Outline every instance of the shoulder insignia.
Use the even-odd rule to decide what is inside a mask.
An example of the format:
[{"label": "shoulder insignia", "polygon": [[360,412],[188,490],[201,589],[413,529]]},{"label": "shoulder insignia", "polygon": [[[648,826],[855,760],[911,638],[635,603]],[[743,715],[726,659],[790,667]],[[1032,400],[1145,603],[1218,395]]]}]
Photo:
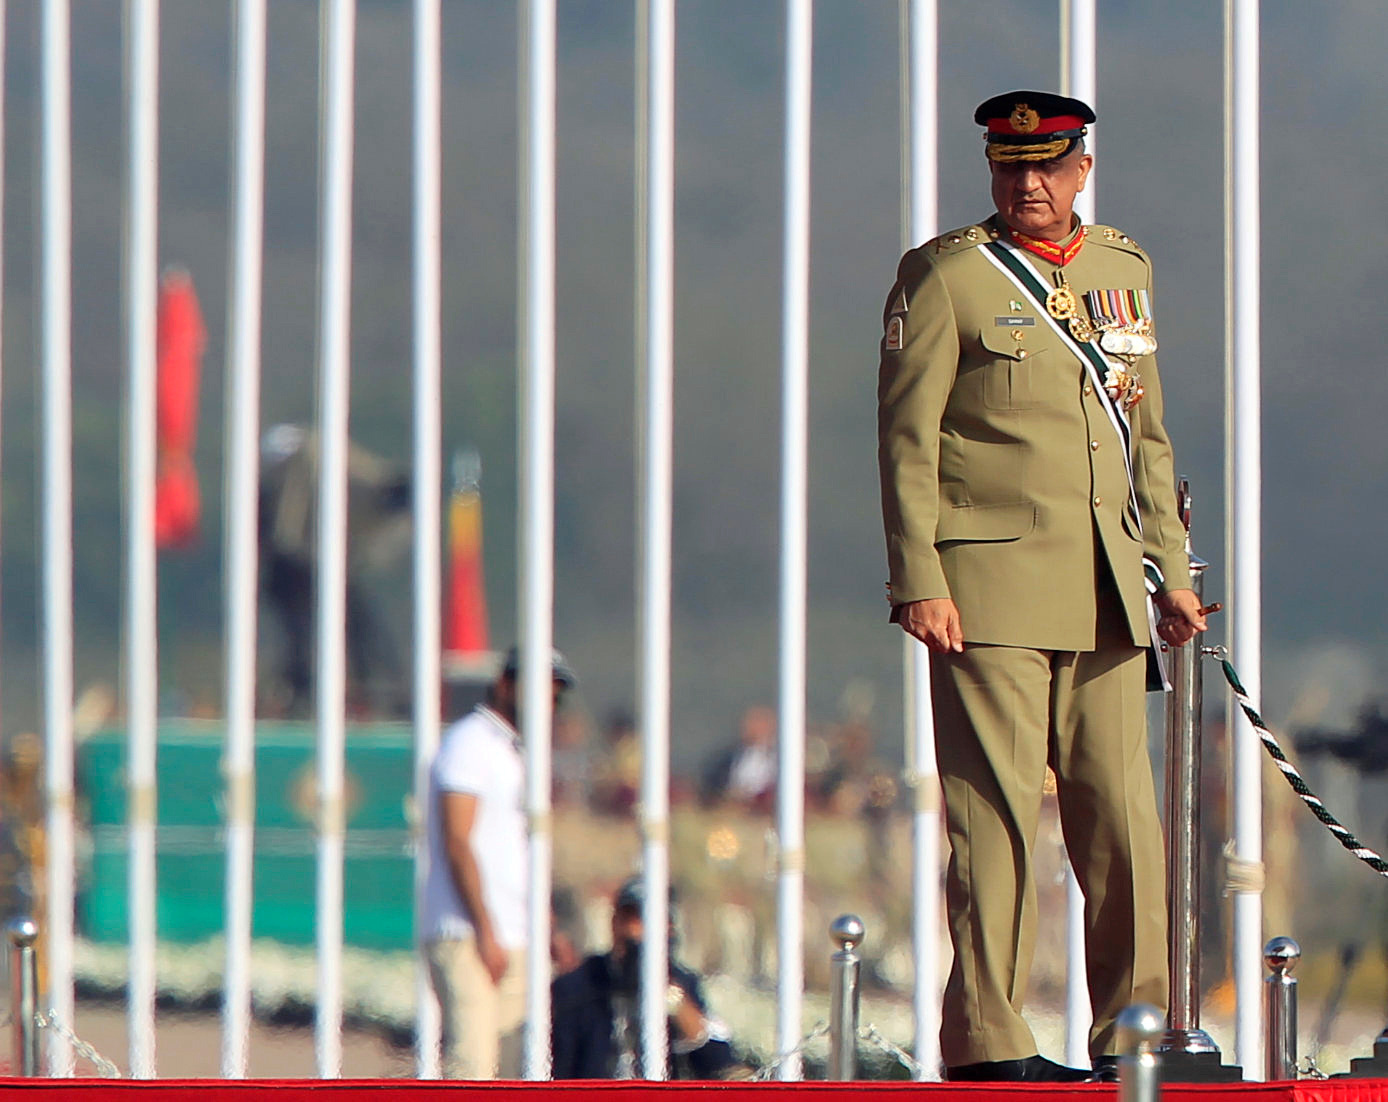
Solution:
[{"label": "shoulder insignia", "polygon": [[979,223],[942,234],[927,242],[926,246],[931,256],[944,255],[973,247],[997,235],[986,226]]},{"label": "shoulder insignia", "polygon": [[889,319],[886,329],[884,346],[886,351],[891,352],[900,351],[903,345],[904,324],[902,316],[894,314]]},{"label": "shoulder insignia", "polygon": [[1110,226],[1096,226],[1088,227],[1092,231],[1089,235],[1089,240],[1105,245],[1134,253],[1146,259],[1147,254],[1135,240],[1120,230]]}]

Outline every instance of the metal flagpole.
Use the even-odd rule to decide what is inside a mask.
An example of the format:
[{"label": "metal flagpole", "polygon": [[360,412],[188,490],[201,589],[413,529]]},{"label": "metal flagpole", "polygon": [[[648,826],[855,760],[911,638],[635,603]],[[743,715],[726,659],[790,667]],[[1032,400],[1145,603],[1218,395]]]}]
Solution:
[{"label": "metal flagpole", "polygon": [[[442,472],[441,403],[441,0],[414,0],[414,60],[413,325],[414,329],[413,458],[414,736],[414,859],[415,915],[422,914],[427,866],[427,840],[424,833],[429,769],[440,738],[441,650],[441,504]],[[421,957],[416,957],[416,1068],[419,1078],[439,1077],[440,1013]]]},{"label": "metal flagpole", "polygon": [[[1225,0],[1226,309],[1226,522],[1232,650],[1245,686],[1252,700],[1261,700],[1261,454],[1259,92],[1259,0]],[[1261,1077],[1263,1065],[1261,1018],[1262,870],[1262,809],[1260,744],[1257,733],[1230,699],[1227,729],[1233,733],[1234,832],[1230,886],[1233,891],[1233,968],[1236,998],[1235,1033],[1236,1059],[1248,1080]]]},{"label": "metal flagpole", "polygon": [[675,0],[642,0],[638,5],[638,69],[643,191],[638,204],[644,216],[639,242],[644,317],[638,328],[644,344],[638,350],[642,387],[641,445],[640,718],[643,743],[642,818],[645,895],[642,920],[649,935],[643,939],[641,997],[643,1076],[647,1079],[666,1079],[667,1036],[668,940],[657,933],[668,927],[669,841],[669,725],[673,413],[674,98]]},{"label": "metal flagpole", "polygon": [[353,79],[355,0],[323,0],[320,128],[322,141],[319,318],[319,461],[316,610],[317,679],[316,690],[318,830],[316,937],[319,991],[315,1019],[315,1051],[319,1078],[337,1078],[341,1072],[344,806],[345,690],[346,501],[349,397],[351,222],[353,147]]},{"label": "metal flagpole", "polygon": [[158,133],[158,0],[125,0],[128,145],[125,250],[125,328],[128,381],[127,462],[128,466],[126,591],[127,779],[129,950],[128,1013],[130,1071],[135,1079],[155,1076],[154,1002],[156,991],[155,841],[157,817],[157,695],[156,558],[154,538],[154,493],[156,458],[156,346]]},{"label": "metal flagpole", "polygon": [[553,521],[554,495],[556,14],[554,0],[525,0],[520,23],[520,260],[518,267],[520,398],[519,606],[521,626],[521,724],[526,750],[527,803],[530,825],[529,913],[524,1077],[533,1081],[550,1077],[549,937],[552,840],[550,812],[552,713],[551,704],[551,658],[553,638]]},{"label": "metal flagpole", "polygon": [[224,755],[227,854],[226,873],[226,970],[223,993],[221,1074],[226,1079],[246,1076],[251,1006],[252,863],[254,838],[255,784],[254,759],[258,561],[258,513],[261,296],[262,292],[266,20],[266,0],[236,0],[235,21],[232,247],[228,309],[226,431],[227,458],[224,515],[224,579],[226,739]]},{"label": "metal flagpole", "polygon": [[[902,632],[906,727],[907,779],[913,790],[913,852],[914,1046],[919,1078],[930,1081],[939,1079],[939,950],[941,930],[940,872],[941,798],[934,743],[934,723],[929,678],[929,652],[923,644]],[[930,239],[937,232],[938,182],[938,13],[936,0],[901,0],[902,151],[903,251]]]},{"label": "metal flagpole", "polygon": [[[779,841],[778,906],[778,1052],[789,1053],[799,1048],[803,994],[804,772],[808,503],[808,333],[812,0],[787,0],[786,138],[785,151],[782,352],[781,555],[779,646],[779,759],[777,813]],[[780,1065],[779,1078],[792,1081],[802,1078],[802,1060],[796,1050]]]},{"label": "metal flagpole", "polygon": [[[42,10],[41,199],[42,542],[43,705],[44,709],[47,867],[48,1006],[69,1028],[73,1020],[73,917],[74,895],[73,746],[71,304],[71,200],[70,11],[67,0],[46,0]],[[48,1032],[48,1074],[69,1077],[74,1069],[71,1046],[58,1030]]]},{"label": "metal flagpole", "polygon": [[[1072,1066],[1089,1067],[1088,1035],[1093,1019],[1087,983],[1084,915],[1085,899],[1073,867],[1067,856],[1065,861],[1067,970],[1066,975],[1066,1062]],[[1062,0],[1061,10],[1062,94],[1080,99],[1097,109],[1097,84],[1096,73],[1097,27],[1096,0]],[[1092,223],[1095,218],[1095,175],[1091,172],[1086,190],[1077,195],[1074,208],[1082,223]],[[1089,154],[1094,154],[1094,134],[1092,130],[1085,138]]]}]

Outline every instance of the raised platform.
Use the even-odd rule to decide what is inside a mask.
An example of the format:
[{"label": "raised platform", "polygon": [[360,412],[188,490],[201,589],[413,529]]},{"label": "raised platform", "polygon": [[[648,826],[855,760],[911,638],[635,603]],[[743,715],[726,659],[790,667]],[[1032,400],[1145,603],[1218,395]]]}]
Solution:
[{"label": "raised platform", "polygon": [[[475,1083],[403,1080],[214,1080],[0,1079],[0,1099],[70,1099],[80,1091],[85,1102],[179,1100],[195,1097],[201,1102],[382,1102],[442,1102],[464,1098],[487,1102],[540,1102],[554,1098],[564,1102],[695,1102],[765,1102],[785,1094],[785,1102],[838,1102],[847,1098],[896,1102],[928,1096],[930,1102],[982,1102],[1027,1096],[1034,1102],[1050,1099],[1066,1102],[1112,1097],[1118,1088],[1111,1084],[1039,1085],[860,1083],[664,1083],[618,1082]],[[1163,1099],[1176,1102],[1388,1102],[1388,1079],[1335,1079],[1269,1083],[1211,1084],[1173,1084],[1162,1088]]]}]

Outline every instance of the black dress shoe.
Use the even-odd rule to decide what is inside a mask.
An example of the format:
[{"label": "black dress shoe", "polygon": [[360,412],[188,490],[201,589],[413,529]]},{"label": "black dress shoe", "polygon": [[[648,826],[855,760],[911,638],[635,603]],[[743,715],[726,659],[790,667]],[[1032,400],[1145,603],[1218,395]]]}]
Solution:
[{"label": "black dress shoe", "polygon": [[946,1068],[946,1080],[953,1082],[1081,1082],[1090,1081],[1095,1074],[1088,1069],[1072,1068],[1052,1061],[1038,1054],[1022,1059],[983,1062]]},{"label": "black dress shoe", "polygon": [[1093,1080],[1097,1082],[1114,1083],[1119,1081],[1118,1057],[1114,1055],[1106,1055],[1094,1059],[1094,1067]]}]

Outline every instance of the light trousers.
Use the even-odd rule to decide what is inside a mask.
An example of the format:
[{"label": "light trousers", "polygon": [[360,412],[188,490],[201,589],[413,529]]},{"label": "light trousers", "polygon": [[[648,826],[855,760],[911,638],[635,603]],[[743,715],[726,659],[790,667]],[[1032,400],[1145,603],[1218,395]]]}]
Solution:
[{"label": "light trousers", "polygon": [[940,1051],[947,1067],[1036,1055],[1039,1046],[1021,1013],[1032,962],[1038,914],[1032,859],[1047,765],[1055,772],[1062,829],[1069,857],[1083,891],[1087,978],[1094,1019],[1088,1046],[1093,1057],[1115,1053],[1114,1021],[1126,1005],[1146,1001],[1165,1011],[1168,999],[1164,847],[1147,747],[1145,708],[1145,651],[1101,625],[1099,649],[1093,652],[1063,652],[968,644],[962,653],[931,656],[938,761],[951,851],[946,878],[946,900],[954,958],[944,997]]},{"label": "light trousers", "polygon": [[521,1079],[525,1006],[525,954],[523,950],[510,951],[508,967],[499,984],[494,983],[479,955],[474,938],[459,940],[434,940],[424,945],[431,983],[440,1005],[444,1077],[452,1079]]}]

